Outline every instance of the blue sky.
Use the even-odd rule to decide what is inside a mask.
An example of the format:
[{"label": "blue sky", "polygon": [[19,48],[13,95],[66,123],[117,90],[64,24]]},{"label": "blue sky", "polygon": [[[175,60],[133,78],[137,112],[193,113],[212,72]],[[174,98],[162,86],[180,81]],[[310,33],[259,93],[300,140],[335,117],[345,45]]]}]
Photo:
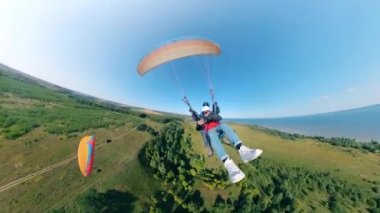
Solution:
[{"label": "blue sky", "polygon": [[140,59],[156,47],[171,39],[190,36],[203,37],[214,41],[222,47],[222,54],[217,57],[207,57],[212,71],[213,86],[224,117],[243,117],[256,118],[292,116],[334,111],[380,103],[380,1],[369,1],[184,1],[80,1],[76,0],[60,1],[33,1],[1,0],[0,5],[0,63],[68,88],[102,98],[131,105],[170,112],[187,113],[187,107],[180,100],[183,88],[194,107],[199,110],[202,102],[210,99],[207,81],[198,58],[178,61],[173,64],[179,75],[181,86],[176,85],[170,65],[164,65],[142,77],[137,74],[136,67]]}]

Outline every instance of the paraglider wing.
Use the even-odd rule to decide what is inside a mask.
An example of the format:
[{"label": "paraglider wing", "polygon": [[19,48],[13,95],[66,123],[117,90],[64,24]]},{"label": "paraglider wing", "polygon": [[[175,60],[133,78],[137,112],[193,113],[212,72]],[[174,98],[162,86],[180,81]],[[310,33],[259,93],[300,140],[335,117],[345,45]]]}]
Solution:
[{"label": "paraglider wing", "polygon": [[94,158],[95,140],[96,142],[95,136],[86,136],[81,139],[78,150],[78,162],[80,170],[82,174],[82,175],[86,177],[90,175],[92,170]]},{"label": "paraglider wing", "polygon": [[160,66],[160,65],[173,60],[180,59],[186,57],[198,55],[207,55],[211,54],[215,55],[219,55],[221,50],[218,44],[208,40],[200,39],[182,39],[184,40],[179,40],[171,42],[156,49],[151,52],[146,56],[142,59],[138,65],[137,71],[141,76],[145,74],[154,68]]}]

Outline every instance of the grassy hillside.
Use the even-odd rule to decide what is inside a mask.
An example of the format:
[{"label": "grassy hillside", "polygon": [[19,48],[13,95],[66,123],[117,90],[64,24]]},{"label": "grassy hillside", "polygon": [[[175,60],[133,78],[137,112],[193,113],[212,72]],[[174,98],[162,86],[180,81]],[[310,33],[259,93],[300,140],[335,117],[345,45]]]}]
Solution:
[{"label": "grassy hillside", "polygon": [[[162,114],[150,114],[146,111],[101,102],[68,92],[19,75],[0,71],[0,187],[18,179],[68,159],[72,159],[61,165],[5,191],[0,192],[0,205],[3,212],[76,212],[80,211],[89,212],[147,212],[151,211],[178,212],[233,212],[253,211],[280,212],[325,212],[334,211],[339,212],[376,211],[380,206],[380,154],[366,152],[362,150],[334,146],[311,139],[302,139],[290,140],[269,133],[263,129],[241,125],[232,125],[245,144],[265,150],[262,158],[249,164],[243,164],[234,149],[227,145],[224,146],[248,177],[244,181],[236,185],[231,185],[227,180],[220,163],[215,157],[208,158],[199,134],[191,121]],[[75,157],[79,139],[86,134],[95,134],[97,139],[94,173],[88,178],[81,177]],[[112,143],[105,143],[105,139],[112,139]],[[174,128],[170,121],[176,121]],[[160,158],[152,157],[159,153]],[[144,153],[152,154],[147,156],[143,157]]]},{"label": "grassy hillside", "polygon": [[[0,187],[13,181],[75,156],[80,138],[87,134],[96,134],[97,142],[95,172],[94,176],[86,179],[81,176],[78,169],[76,159],[21,184],[16,187],[0,193],[0,205],[4,211],[21,212],[28,210],[34,212],[48,209],[70,203],[72,198],[91,186],[102,185],[113,185],[116,176],[124,172],[125,166],[133,160],[139,149],[150,136],[136,130],[137,126],[143,123],[148,124],[153,127],[159,129],[162,123],[168,122],[171,118],[164,116],[144,113],[137,109],[104,104],[92,101],[85,96],[74,95],[62,89],[57,90],[52,89],[52,85],[46,85],[33,79],[29,79],[17,73],[11,73],[0,71],[0,163]],[[113,139],[112,143],[106,144],[105,139]]]},{"label": "grassy hillside", "polygon": [[375,181],[380,182],[380,169],[379,154],[366,152],[361,150],[339,147],[323,143],[319,143],[315,140],[308,139],[302,140],[288,140],[273,136],[256,128],[242,125],[234,125],[234,128],[241,133],[241,138],[253,147],[258,147],[264,150],[271,150],[265,153],[266,157],[283,164],[288,165],[305,167],[310,169],[328,171],[339,177],[345,178],[348,181],[355,183],[367,185]]}]

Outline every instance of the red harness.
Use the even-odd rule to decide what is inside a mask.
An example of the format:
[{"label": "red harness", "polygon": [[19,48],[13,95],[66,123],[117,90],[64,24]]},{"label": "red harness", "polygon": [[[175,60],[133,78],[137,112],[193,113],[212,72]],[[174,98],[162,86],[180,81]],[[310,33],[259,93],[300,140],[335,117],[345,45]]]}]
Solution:
[{"label": "red harness", "polygon": [[217,121],[212,121],[210,122],[205,124],[204,129],[206,132],[207,132],[213,128],[217,127],[220,123]]}]

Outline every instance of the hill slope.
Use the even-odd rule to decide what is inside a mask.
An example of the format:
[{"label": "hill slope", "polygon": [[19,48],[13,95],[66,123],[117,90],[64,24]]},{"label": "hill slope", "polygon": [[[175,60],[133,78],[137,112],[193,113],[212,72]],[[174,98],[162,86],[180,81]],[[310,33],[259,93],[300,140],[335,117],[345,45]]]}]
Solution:
[{"label": "hill slope", "polygon": [[[226,149],[247,175],[246,180],[237,185],[229,184],[218,160],[206,157],[200,136],[195,130],[192,122],[163,115],[144,114],[129,107],[125,108],[118,105],[107,105],[43,85],[23,76],[4,72],[0,71],[0,115],[1,121],[0,134],[0,187],[8,183],[75,156],[79,139],[86,134],[96,134],[97,144],[94,174],[87,179],[81,176],[75,159],[0,193],[0,205],[5,212],[38,212],[45,211],[77,212],[81,210],[108,211],[122,211],[147,212],[154,209],[168,211],[222,212],[261,211],[315,211],[319,212],[334,211],[367,211],[379,208],[380,157],[379,153],[369,153],[361,150],[334,146],[311,139],[300,139],[292,140],[273,135],[262,129],[241,125],[231,125],[248,146],[261,148],[265,151],[262,158],[249,164],[242,164],[235,149],[225,145]],[[160,153],[160,169],[156,169],[153,156],[149,164],[140,157],[146,153]],[[169,146],[154,146],[155,143],[173,144]],[[105,139],[112,139],[112,143],[105,143]],[[172,120],[177,121],[173,130]],[[150,152],[145,152],[149,144]],[[170,176],[170,172],[179,175]],[[169,147],[176,147],[172,151]]]}]

